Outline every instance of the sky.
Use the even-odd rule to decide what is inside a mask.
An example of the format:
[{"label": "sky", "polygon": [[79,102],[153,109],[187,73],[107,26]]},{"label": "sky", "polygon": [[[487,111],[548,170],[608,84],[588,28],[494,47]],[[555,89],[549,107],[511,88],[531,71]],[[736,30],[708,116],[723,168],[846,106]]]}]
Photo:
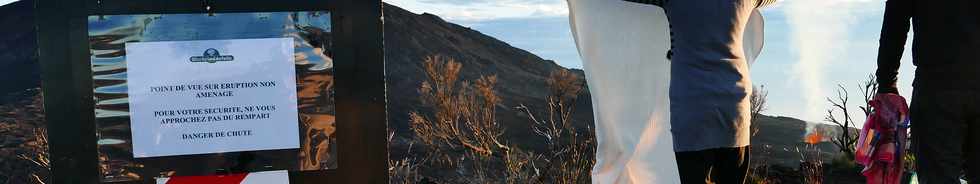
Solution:
[{"label": "sky", "polygon": [[8,4],[17,1],[15,0],[0,0],[0,6]]},{"label": "sky", "polygon": [[[858,114],[851,119],[863,124],[864,116],[856,105],[864,105],[859,85],[876,69],[876,54],[885,0],[784,0],[762,10],[765,21],[766,42],[762,54],[752,66],[751,77],[755,85],[763,85],[768,92],[768,108],[763,114],[798,118],[812,122],[822,122],[831,106],[827,101],[827,97],[836,97],[838,85],[843,85],[849,93],[850,114]],[[567,5],[564,0],[383,0],[416,13],[428,12],[439,16],[451,22],[469,27],[550,60],[554,60],[561,65],[570,68],[581,68],[582,64],[569,29]],[[900,93],[907,96],[911,94],[911,85],[914,68],[910,61],[910,42],[906,46],[906,50],[899,73],[899,83]]]}]

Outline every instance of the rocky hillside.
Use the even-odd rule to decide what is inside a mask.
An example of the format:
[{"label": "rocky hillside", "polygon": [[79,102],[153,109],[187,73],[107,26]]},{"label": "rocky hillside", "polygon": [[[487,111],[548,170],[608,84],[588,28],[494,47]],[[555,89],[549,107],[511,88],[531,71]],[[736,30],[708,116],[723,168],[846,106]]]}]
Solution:
[{"label": "rocky hillside", "polygon": [[[831,138],[840,135],[840,129],[836,126],[832,125],[811,123],[801,120],[789,117],[782,117],[762,115],[753,122],[758,124],[760,131],[750,140],[754,146],[752,151],[753,155],[753,160],[765,160],[770,164],[774,164],[789,167],[798,167],[800,162],[800,155],[797,149],[804,150],[808,146],[812,146],[804,143],[804,137],[813,132],[807,132],[807,126],[810,125],[811,131],[820,131],[823,135],[820,143],[813,145],[820,150],[820,156],[825,161],[829,161],[838,156],[839,149],[831,142]],[[855,128],[851,131],[857,131]]]},{"label": "rocky hillside", "polygon": [[[550,72],[564,68],[553,61],[543,59],[531,53],[512,46],[504,42],[469,28],[448,22],[432,14],[415,14],[395,6],[385,4],[384,8],[385,24],[385,56],[387,64],[389,114],[390,120],[389,127],[396,132],[396,137],[405,138],[410,135],[408,113],[421,109],[417,88],[425,78],[422,67],[424,57],[432,55],[440,55],[454,58],[463,65],[461,74],[462,80],[474,80],[483,75],[497,75],[498,79],[497,91],[503,101],[498,108],[498,120],[505,127],[508,140],[522,140],[520,144],[532,147],[538,144],[539,138],[532,133],[528,119],[513,108],[523,103],[535,110],[544,112],[545,101],[548,91],[546,80]],[[590,98],[586,90],[579,98],[573,118],[580,127],[592,126],[592,115]],[[393,141],[394,149],[404,146],[404,139]],[[393,150],[391,155],[397,155],[399,151]]]},{"label": "rocky hillside", "polygon": [[0,74],[4,74],[0,79],[0,94],[6,94],[12,92],[17,92],[36,87],[40,85],[40,71],[36,61],[37,60],[36,49],[36,40],[33,10],[32,12],[33,0],[24,0],[0,7],[0,38]]}]

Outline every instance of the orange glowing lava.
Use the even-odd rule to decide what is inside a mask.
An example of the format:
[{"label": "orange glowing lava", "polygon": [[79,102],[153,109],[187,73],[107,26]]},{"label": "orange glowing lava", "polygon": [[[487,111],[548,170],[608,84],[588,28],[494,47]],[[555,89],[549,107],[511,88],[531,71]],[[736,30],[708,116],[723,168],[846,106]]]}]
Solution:
[{"label": "orange glowing lava", "polygon": [[813,132],[809,134],[804,137],[804,141],[808,144],[814,145],[819,143],[823,141],[824,135],[819,131],[813,131]]}]

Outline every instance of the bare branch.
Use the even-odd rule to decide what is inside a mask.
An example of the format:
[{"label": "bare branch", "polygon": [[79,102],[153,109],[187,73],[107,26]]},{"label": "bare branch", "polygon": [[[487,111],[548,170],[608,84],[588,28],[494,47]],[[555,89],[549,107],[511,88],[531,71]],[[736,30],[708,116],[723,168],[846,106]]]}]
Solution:
[{"label": "bare branch", "polygon": [[[841,134],[834,138],[834,143],[840,150],[842,152],[849,154],[853,154],[853,145],[856,140],[856,136],[852,135],[850,129],[852,127],[853,121],[848,108],[849,93],[843,85],[838,84],[837,94],[836,98],[827,98],[828,103],[830,103],[832,108],[827,110],[827,114],[824,119],[827,122],[837,125],[841,132]],[[840,110],[843,117],[839,118],[835,116],[834,111],[835,109]]]},{"label": "bare branch", "polygon": [[766,90],[764,85],[762,86],[754,86],[752,93],[750,96],[750,104],[751,120],[752,122],[750,126],[751,131],[750,135],[755,136],[759,131],[758,125],[756,120],[758,119],[763,111],[767,110],[766,102],[767,102],[768,91]]}]

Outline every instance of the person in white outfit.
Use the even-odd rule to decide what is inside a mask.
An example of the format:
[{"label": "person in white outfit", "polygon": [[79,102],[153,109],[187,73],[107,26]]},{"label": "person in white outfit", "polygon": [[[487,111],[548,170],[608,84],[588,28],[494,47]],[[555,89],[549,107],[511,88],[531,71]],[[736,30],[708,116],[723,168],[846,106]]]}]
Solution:
[{"label": "person in white outfit", "polygon": [[[626,0],[633,3],[608,0],[569,0],[573,32],[585,65],[586,74],[596,111],[598,148],[596,165],[593,171],[593,183],[677,183],[671,176],[679,178],[680,183],[744,183],[749,167],[749,97],[752,91],[748,65],[761,48],[761,20],[754,24],[749,17],[758,16],[757,8],[775,2],[771,0]],[[663,150],[651,149],[663,144],[665,139],[659,137],[664,128],[664,121],[669,121],[673,154],[664,154]],[[661,41],[664,36],[656,34],[668,31],[670,49],[661,47],[667,43],[637,43],[644,41]],[[758,44],[758,48],[744,48],[744,40]],[[643,63],[663,61],[663,59],[650,59],[650,55],[668,59],[670,63]],[[610,60],[633,59],[639,61],[616,61],[626,65],[616,65]],[[676,165],[653,162],[676,159]],[[751,26],[757,27],[759,34],[745,30]],[[649,72],[653,75],[633,74],[629,72]],[[662,12],[629,13],[631,11],[658,11]],[[665,31],[658,30],[664,23],[668,24]],[[649,92],[651,96],[628,91]],[[629,19],[624,21],[609,18]],[[660,8],[649,8],[650,4]],[[634,36],[638,41],[630,40]],[[670,166],[675,169],[663,169]]]}]

